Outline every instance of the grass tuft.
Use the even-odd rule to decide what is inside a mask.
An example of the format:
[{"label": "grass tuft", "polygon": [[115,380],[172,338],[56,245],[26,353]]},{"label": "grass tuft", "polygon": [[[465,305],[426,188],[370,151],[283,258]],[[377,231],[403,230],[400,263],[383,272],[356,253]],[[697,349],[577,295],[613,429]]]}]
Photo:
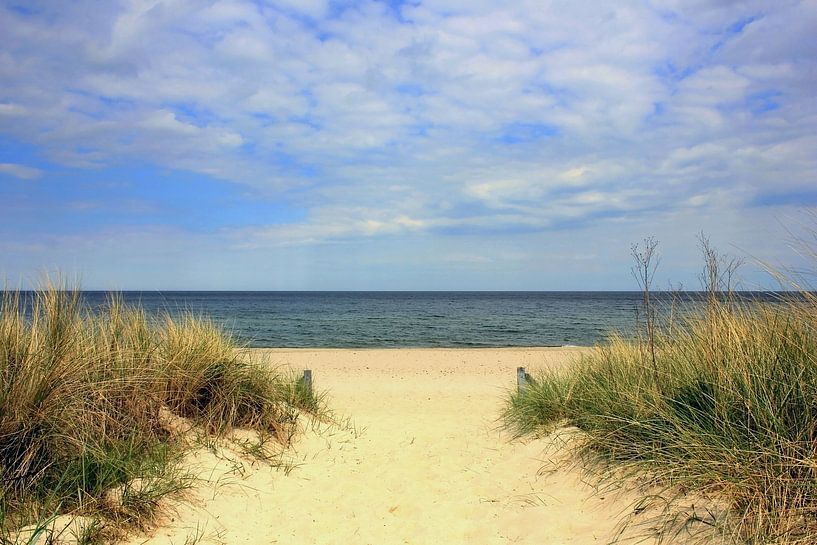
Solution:
[{"label": "grass tuft", "polygon": [[[664,503],[661,515],[666,520],[656,528],[662,537],[672,537],[696,524],[714,528],[723,536],[747,543],[805,544],[817,542],[817,294],[800,289],[772,303],[739,299],[732,287],[742,260],[719,254],[702,232],[698,238],[704,261],[704,305],[692,300],[678,308],[677,292],[666,316],[658,316],[650,293],[656,240],[645,239],[645,251],[633,246],[638,281],[643,293],[644,332],[632,340],[615,336],[571,367],[544,375],[522,393],[511,397],[504,414],[506,425],[520,435],[569,424],[584,431],[583,451],[604,462],[610,476],[647,475],[663,487],[660,493],[646,496],[641,504]],[[715,509],[696,509],[694,504],[681,506],[686,495]]]},{"label": "grass tuft", "polygon": [[574,425],[586,433],[588,451],[610,462],[609,468],[647,472],[678,491],[693,490],[729,500],[731,516],[719,522],[722,530],[743,541],[755,543],[817,543],[817,299],[806,291],[795,301],[770,304],[709,301],[703,312],[688,312],[684,323],[656,329],[654,336],[654,359],[645,339],[626,340],[616,336],[568,369],[541,375],[522,393],[511,396],[504,415],[507,426],[522,435],[563,425]]},{"label": "grass tuft", "polygon": [[[0,542],[12,543],[15,530],[33,523],[45,528],[56,513],[103,512],[110,521],[139,526],[151,518],[162,496],[188,486],[178,464],[186,446],[168,426],[167,414],[189,421],[211,437],[221,437],[235,427],[250,428],[284,443],[290,439],[300,410],[318,411],[320,402],[310,393],[302,393],[294,380],[251,360],[236,342],[213,322],[190,315],[158,318],[149,316],[140,308],[126,306],[118,296],[112,296],[105,307],[94,312],[86,308],[77,290],[49,284],[31,295],[5,290],[0,305],[0,523]],[[118,501],[111,505],[110,496],[119,490]],[[105,523],[86,532],[95,535]]]}]

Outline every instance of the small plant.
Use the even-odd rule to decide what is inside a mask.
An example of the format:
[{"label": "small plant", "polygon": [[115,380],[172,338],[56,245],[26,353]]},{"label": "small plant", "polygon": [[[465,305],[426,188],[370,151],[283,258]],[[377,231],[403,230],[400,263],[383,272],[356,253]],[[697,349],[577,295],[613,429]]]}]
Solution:
[{"label": "small plant", "polygon": [[318,413],[322,411],[323,405],[323,399],[322,395],[316,395],[311,385],[306,382],[305,378],[302,376],[287,384],[292,384],[292,388],[288,388],[288,397],[292,405],[297,408],[312,413]]},{"label": "small plant", "polygon": [[185,538],[184,545],[196,545],[200,543],[204,537],[204,529],[197,524],[196,530],[190,534]]},{"label": "small plant", "polygon": [[655,357],[655,325],[656,318],[651,289],[655,273],[660,262],[656,252],[659,242],[651,236],[643,240],[641,245],[635,243],[631,247],[631,254],[635,263],[631,271],[642,292],[642,301],[647,341],[646,346],[650,356],[653,370],[656,366]]},{"label": "small plant", "polygon": [[72,535],[77,545],[98,545],[109,542],[109,534],[107,525],[99,518],[94,517],[86,523],[81,525],[78,529],[72,531]]},{"label": "small plant", "polygon": [[737,272],[743,264],[743,259],[722,254],[713,247],[705,233],[701,232],[698,236],[698,242],[704,263],[704,267],[700,277],[701,284],[707,295],[707,302],[717,302],[719,293],[725,293],[729,298],[736,287],[735,283]]}]

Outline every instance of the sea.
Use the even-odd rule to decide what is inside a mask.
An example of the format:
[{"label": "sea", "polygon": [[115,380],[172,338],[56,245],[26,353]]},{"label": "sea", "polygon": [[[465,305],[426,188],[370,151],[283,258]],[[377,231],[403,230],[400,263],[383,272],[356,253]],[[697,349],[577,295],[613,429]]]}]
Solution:
[{"label": "sea", "polygon": [[[238,341],[252,347],[369,348],[428,347],[486,347],[587,346],[602,342],[612,333],[628,336],[634,335],[643,316],[642,295],[638,292],[415,292],[274,292],[126,291],[120,293],[126,304],[139,304],[151,315],[189,313],[210,318],[230,331]],[[91,309],[106,305],[107,292],[82,291],[82,297]],[[702,294],[686,292],[684,299],[700,302]],[[773,299],[773,294],[752,292],[750,298]],[[669,295],[664,294],[662,306],[668,308]]]}]

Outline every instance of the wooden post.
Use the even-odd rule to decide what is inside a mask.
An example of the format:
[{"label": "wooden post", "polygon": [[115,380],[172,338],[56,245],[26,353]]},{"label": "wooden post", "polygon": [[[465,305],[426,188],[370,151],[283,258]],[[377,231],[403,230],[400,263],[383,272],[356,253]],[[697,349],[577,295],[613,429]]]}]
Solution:
[{"label": "wooden post", "polygon": [[306,389],[311,394],[313,389],[312,386],[312,371],[306,368],[303,372],[303,382]]},{"label": "wooden post", "polygon": [[527,375],[524,367],[517,367],[517,381],[518,393],[523,393],[526,388],[527,384]]}]

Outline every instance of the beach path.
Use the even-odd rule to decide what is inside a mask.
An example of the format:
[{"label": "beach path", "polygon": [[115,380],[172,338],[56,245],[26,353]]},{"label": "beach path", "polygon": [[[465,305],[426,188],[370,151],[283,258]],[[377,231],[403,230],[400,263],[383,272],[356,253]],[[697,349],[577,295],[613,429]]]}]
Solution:
[{"label": "beach path", "polygon": [[516,385],[516,367],[536,368],[564,364],[578,355],[578,349],[529,349],[263,350],[258,353],[273,364],[313,370],[316,389],[327,390],[329,405],[338,414],[350,418],[341,426],[322,425],[306,432],[289,453],[290,472],[259,465],[237,468],[238,462],[201,453],[196,462],[212,484],[197,487],[190,504],[180,503],[172,519],[155,531],[148,543],[185,543],[186,538],[199,537],[199,543],[357,544],[601,544],[613,538],[622,515],[633,510],[627,494],[596,494],[577,468],[552,463],[561,456],[549,438],[512,441],[498,429],[497,419],[508,391]]}]

